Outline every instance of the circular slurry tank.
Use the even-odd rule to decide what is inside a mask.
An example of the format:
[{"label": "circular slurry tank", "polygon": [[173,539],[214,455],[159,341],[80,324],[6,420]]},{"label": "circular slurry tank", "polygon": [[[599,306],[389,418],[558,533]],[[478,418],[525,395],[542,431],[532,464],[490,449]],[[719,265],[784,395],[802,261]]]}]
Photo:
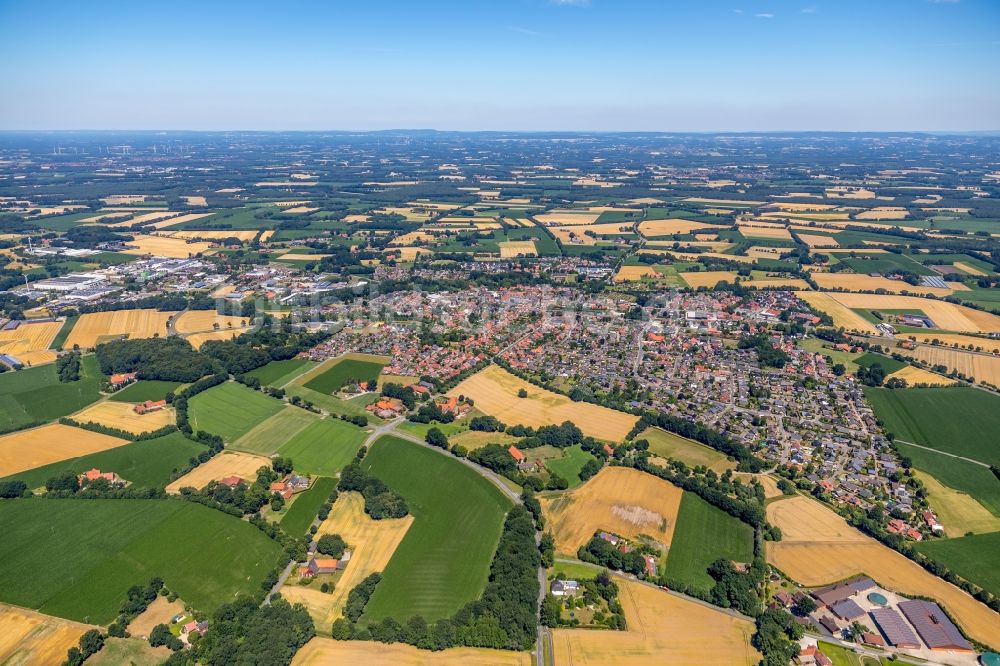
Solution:
[{"label": "circular slurry tank", "polygon": [[887,598],[883,594],[876,592],[871,592],[867,597],[868,601],[876,605],[881,606],[886,606],[888,602]]}]

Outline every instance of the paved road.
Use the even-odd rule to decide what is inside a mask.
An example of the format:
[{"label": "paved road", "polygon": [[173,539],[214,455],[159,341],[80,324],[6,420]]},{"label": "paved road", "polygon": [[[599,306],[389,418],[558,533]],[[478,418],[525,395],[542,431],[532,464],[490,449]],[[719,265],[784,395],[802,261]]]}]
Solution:
[{"label": "paved road", "polygon": [[272,598],[278,595],[282,586],[290,575],[296,564],[296,560],[290,560],[289,562],[279,576],[278,580],[266,596],[262,605],[270,605]]},{"label": "paved road", "polygon": [[973,459],[943,451],[897,438],[894,441],[918,448],[965,461],[984,467],[989,468],[989,464]]}]

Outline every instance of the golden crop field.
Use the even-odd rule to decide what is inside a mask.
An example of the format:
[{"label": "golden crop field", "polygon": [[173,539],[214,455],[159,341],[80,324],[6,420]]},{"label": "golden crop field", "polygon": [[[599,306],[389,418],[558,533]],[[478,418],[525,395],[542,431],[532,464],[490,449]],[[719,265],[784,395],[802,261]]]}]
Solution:
[{"label": "golden crop field", "polygon": [[199,489],[207,485],[210,481],[216,481],[231,476],[238,476],[251,482],[256,479],[257,471],[261,466],[270,466],[270,458],[238,452],[223,451],[178,479],[166,486],[166,492],[171,493],[179,493],[181,488],[190,486]]},{"label": "golden crop field", "polygon": [[316,207],[304,206],[296,206],[294,207],[286,208],[283,212],[290,214],[306,214],[314,212],[320,209]]},{"label": "golden crop field", "polygon": [[499,243],[500,253],[501,258],[510,258],[520,256],[537,256],[537,252],[534,241],[528,240],[524,241],[504,241]]},{"label": "golden crop field", "polygon": [[686,261],[697,261],[701,258],[712,257],[742,263],[755,263],[755,257],[739,255],[729,255],[716,252],[690,253],[671,251],[670,254],[679,260]]},{"label": "golden crop field", "polygon": [[915,476],[923,483],[928,495],[929,504],[937,515],[947,535],[954,538],[962,537],[970,532],[978,534],[1000,531],[1000,518],[994,515],[972,496],[946,486],[929,474],[914,470]]},{"label": "golden crop field", "polygon": [[693,271],[689,272],[682,272],[678,274],[686,284],[693,288],[705,287],[712,288],[720,281],[735,282],[737,275],[736,271]]},{"label": "golden crop field", "polygon": [[223,341],[232,339],[236,337],[247,329],[223,329],[218,331],[195,333],[186,336],[185,338],[192,347],[197,350],[206,342],[214,340],[221,340]]},{"label": "golden crop field", "polygon": [[[813,279],[821,289],[844,289],[850,291],[873,291],[881,289],[888,292],[897,294],[905,291],[913,294],[943,296],[951,295],[955,289],[911,285],[901,280],[895,280],[884,277],[876,277],[864,274],[842,273],[814,273]],[[959,287],[965,287],[959,283],[952,283]]]},{"label": "golden crop field", "polygon": [[292,252],[281,255],[278,259],[280,261],[307,261],[317,262],[331,255],[319,253],[313,254],[305,254]]},{"label": "golden crop field", "polygon": [[[893,350],[905,356],[918,359],[933,365],[945,365],[949,371],[954,370],[970,377],[974,377],[977,382],[986,382],[1000,386],[1000,357],[987,354],[964,351],[942,346],[921,345],[912,350],[898,349]],[[989,346],[988,340],[985,346]]]},{"label": "golden crop field", "polygon": [[845,221],[849,221],[849,212],[794,212],[772,211],[763,213],[761,217],[767,219],[811,220],[817,220],[826,222],[836,220]]},{"label": "golden crop field", "polygon": [[1000,316],[939,300],[934,300],[913,296],[903,296],[876,294],[830,293],[830,297],[846,308],[870,309],[879,310],[904,309],[920,310],[932,320],[938,329],[963,332],[1000,332]]},{"label": "golden crop field", "polygon": [[651,664],[727,665],[746,666],[758,663],[760,656],[749,642],[755,629],[752,622],[734,617],[719,610],[619,576],[614,576],[626,619],[627,631],[598,631],[583,629],[556,629],[552,632],[556,664],[572,666],[606,665],[617,666],[647,666]]},{"label": "golden crop field", "polygon": [[810,234],[798,233],[798,238],[804,243],[811,248],[816,248],[839,247],[839,244],[837,240],[831,236],[828,236],[816,234]]},{"label": "golden crop field", "polygon": [[762,277],[764,278],[754,279],[743,283],[746,287],[767,288],[776,288],[792,290],[803,289],[808,289],[810,284],[799,278],[774,278]]},{"label": "golden crop field", "polygon": [[180,334],[215,331],[236,330],[249,327],[252,318],[217,314],[216,310],[188,310],[179,315],[174,322],[175,329]]},{"label": "golden crop field", "polygon": [[201,231],[197,230],[177,231],[171,231],[159,231],[154,234],[160,236],[179,239],[203,239],[211,241],[229,238],[236,238],[244,242],[250,241],[257,235],[258,231],[254,230],[209,230]]},{"label": "golden crop field", "polygon": [[825,189],[825,193],[828,198],[859,199],[858,200],[877,198],[875,192],[862,188],[853,188],[846,186],[836,186]]},{"label": "golden crop field", "polygon": [[399,248],[392,248],[391,252],[398,252],[400,255],[400,261],[413,261],[421,255],[432,255],[433,251],[425,248],[411,247],[403,247]]},{"label": "golden crop field", "polygon": [[63,346],[66,349],[72,349],[75,344],[82,349],[88,349],[114,338],[125,336],[131,339],[151,338],[156,336],[165,337],[167,333],[167,320],[176,313],[159,311],[150,309],[142,309],[89,313],[81,315],[73,327]]},{"label": "golden crop field", "polygon": [[127,440],[61,424],[50,424],[39,427],[0,436],[0,477],[39,467],[64,460],[102,451],[128,444]]},{"label": "golden crop field", "polygon": [[834,204],[804,203],[780,202],[776,202],[767,206],[786,211],[817,211],[830,210],[838,207]]},{"label": "golden crop field", "polygon": [[834,326],[856,331],[874,333],[878,331],[874,326],[860,315],[839,303],[830,293],[820,292],[799,291],[794,294],[816,309],[824,312],[832,317]]},{"label": "golden crop field", "polygon": [[433,652],[400,643],[389,644],[367,641],[340,641],[329,638],[316,636],[297,652],[292,662],[292,666],[321,666],[331,664],[362,664],[376,666],[533,666],[533,653],[479,648],[454,648]]},{"label": "golden crop field", "polygon": [[677,234],[688,234],[695,230],[710,229],[721,229],[726,228],[717,225],[713,225],[688,219],[663,219],[659,220],[647,220],[640,223],[638,227],[638,232],[644,236],[663,236]]},{"label": "golden crop field", "polygon": [[671,541],[683,491],[672,484],[649,474],[625,467],[606,467],[583,485],[569,492],[542,499],[543,512],[556,542],[556,548],[559,553],[572,556],[600,530],[606,531],[630,538],[643,534],[650,536],[668,547]]},{"label": "golden crop field", "polygon": [[906,208],[894,207],[875,207],[875,208],[856,214],[854,219],[863,220],[900,220],[904,219],[908,216],[908,212]]},{"label": "golden crop field", "polygon": [[[127,245],[131,247],[122,252],[126,254],[141,255],[150,255],[169,258],[186,258],[193,255],[205,252],[210,249],[211,244],[206,242],[189,242],[185,240],[148,235],[136,235],[132,241],[128,241]],[[174,220],[168,220],[165,222],[174,222]]]},{"label": "golden crop field", "polygon": [[352,549],[351,561],[343,572],[331,594],[293,584],[287,584],[282,587],[281,594],[292,603],[304,603],[321,633],[327,633],[336,619],[341,616],[349,592],[363,579],[372,573],[383,571],[414,520],[412,515],[397,519],[373,520],[364,513],[364,500],[358,492],[344,492],[339,494],[328,517],[319,527],[316,538],[324,534],[340,534]]},{"label": "golden crop field", "polygon": [[126,627],[131,635],[147,638],[154,627],[160,623],[169,624],[172,618],[184,612],[184,604],[178,600],[171,602],[165,597],[159,596],[139,615]]},{"label": "golden crop field", "polygon": [[778,488],[776,479],[768,474],[757,474],[745,472],[734,472],[733,476],[743,480],[745,484],[750,484],[754,480],[758,481],[764,490],[765,498],[769,499],[783,495],[782,491]]},{"label": "golden crop field", "polygon": [[536,215],[534,217],[537,221],[547,226],[556,226],[589,225],[594,224],[600,216],[601,212],[593,212],[585,210],[554,210],[549,212]]},{"label": "golden crop field", "polygon": [[955,384],[956,382],[947,378],[924,369],[911,366],[907,366],[891,374],[887,378],[893,378],[905,380],[908,386],[913,386],[917,384],[926,384],[930,386],[947,386]]},{"label": "golden crop field", "polygon": [[687,197],[682,201],[693,203],[698,203],[709,204],[719,206],[732,205],[741,207],[750,206],[760,206],[767,202],[754,200],[735,200],[715,198],[691,197]]},{"label": "golden crop field", "polygon": [[169,407],[156,411],[140,415],[134,411],[135,404],[131,403],[106,400],[92,405],[72,415],[73,419],[81,423],[96,423],[108,427],[120,429],[136,435],[156,430],[175,423],[176,419],[173,407]]},{"label": "golden crop field", "polygon": [[899,593],[931,597],[947,609],[969,637],[986,643],[995,642],[1000,632],[1000,616],[958,588],[933,575],[904,556],[857,531],[830,509],[816,501],[802,495],[769,503],[766,510],[768,521],[782,529],[783,541],[766,543],[767,560],[798,583],[811,587],[836,582],[857,574],[868,575],[883,587]]},{"label": "golden crop field", "polygon": [[138,215],[128,220],[113,223],[107,226],[114,227],[129,227],[138,224],[147,224],[177,217],[181,214],[175,211],[155,211]]},{"label": "golden crop field", "polygon": [[[635,416],[590,403],[572,401],[567,397],[532,385],[496,365],[491,365],[465,380],[448,392],[449,397],[463,395],[474,400],[478,409],[510,425],[519,424],[534,427],[572,421],[587,435],[600,439],[616,442],[623,440],[637,420]],[[527,390],[528,397],[520,399],[517,395],[520,389]]]},{"label": "golden crop field", "polygon": [[93,626],[42,614],[35,611],[0,603],[0,664],[7,666],[45,666],[64,662],[68,648],[77,646],[80,637]]},{"label": "golden crop field", "polygon": [[193,213],[185,214],[154,222],[150,226],[157,230],[165,228],[169,228],[175,226],[207,217],[212,215],[214,213],[205,212],[201,213]]},{"label": "golden crop field", "polygon": [[53,362],[57,359],[57,352],[49,350],[39,351],[23,352],[16,355],[17,359],[25,366],[30,367]]},{"label": "golden crop field", "polygon": [[629,281],[638,281],[645,277],[655,277],[660,276],[658,272],[650,266],[646,265],[636,266],[630,266],[623,265],[619,269],[612,280],[617,283]]},{"label": "golden crop field", "polygon": [[914,339],[919,342],[930,343],[937,339],[943,345],[951,346],[957,344],[960,348],[967,349],[972,344],[972,351],[977,349],[989,353],[1000,353],[1000,339],[991,339],[969,335],[931,332],[933,333],[911,333],[904,334],[906,338]]},{"label": "golden crop field", "polygon": [[20,358],[22,354],[47,350],[55,337],[63,326],[63,322],[23,323],[13,330],[0,330],[0,353],[7,354]]},{"label": "golden crop field", "polygon": [[761,224],[754,224],[738,223],[737,227],[741,234],[748,238],[757,238],[787,240],[791,239],[790,231],[783,226],[772,226]]}]

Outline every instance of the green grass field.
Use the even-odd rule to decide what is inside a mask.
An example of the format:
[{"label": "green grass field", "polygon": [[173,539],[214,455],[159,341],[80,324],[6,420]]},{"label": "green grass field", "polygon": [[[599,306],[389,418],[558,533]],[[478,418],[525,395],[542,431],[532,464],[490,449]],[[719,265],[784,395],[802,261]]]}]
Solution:
[{"label": "green grass field", "polygon": [[128,588],[158,576],[186,602],[207,614],[239,593],[254,593],[266,573],[276,564],[282,548],[252,525],[221,512],[182,500],[53,500],[36,499],[0,502],[0,529],[6,537],[0,541],[0,597],[4,601],[78,621],[105,624],[114,619]]},{"label": "green grass field", "polygon": [[364,394],[348,400],[344,400],[310,389],[305,386],[291,385],[285,388],[287,396],[298,396],[333,414],[339,415],[343,414],[351,416],[357,416],[362,415],[367,417],[371,423],[382,423],[383,421],[366,411],[365,407],[379,397],[375,394]]},{"label": "green grass field", "polygon": [[847,373],[853,374],[857,372],[858,367],[854,361],[859,355],[855,353],[837,350],[826,347],[823,345],[831,344],[818,338],[807,338],[798,341],[798,346],[808,351],[821,354],[822,356],[829,357],[833,364],[839,363],[844,365]]},{"label": "green grass field", "polygon": [[376,362],[345,358],[328,369],[305,383],[305,387],[323,394],[329,395],[338,391],[347,383],[353,380],[370,382],[374,385],[378,378],[384,365]]},{"label": "green grass field", "polygon": [[896,442],[896,446],[902,455],[910,458],[914,467],[930,474],[947,486],[968,494],[976,499],[994,514],[1000,516],[1000,481],[986,467],[931,451]]},{"label": "green grass field", "polygon": [[753,558],[753,531],[751,527],[708,503],[693,493],[684,492],[671,545],[667,554],[666,575],[707,591],[715,584],[706,571],[710,564],[720,558],[742,562],[750,562]]},{"label": "green grass field", "polygon": [[186,438],[177,431],[162,437],[136,442],[85,456],[73,458],[15,474],[9,478],[23,480],[31,489],[43,486],[46,480],[65,470],[70,470],[79,474],[93,468],[115,472],[138,487],[158,487],[168,484],[173,471],[187,466],[189,460],[207,449],[203,446]]},{"label": "green grass field", "polygon": [[950,539],[938,539],[919,543],[914,546],[917,550],[944,564],[961,576],[996,595],[1000,594],[1000,569],[997,565],[997,555],[1000,551],[1000,531]]},{"label": "green grass field", "polygon": [[82,360],[82,374],[80,380],[72,382],[60,382],[54,364],[0,374],[0,432],[18,428],[29,423],[51,421],[79,410],[98,399],[102,378],[95,355],[85,355]]},{"label": "green grass field", "polygon": [[865,387],[865,395],[888,432],[892,432],[898,439],[977,460],[984,463],[1000,465],[1000,448],[989,434],[1000,432],[1000,397],[984,391],[966,387],[893,390]]},{"label": "green grass field", "polygon": [[319,420],[319,416],[302,408],[291,406],[285,406],[281,411],[260,423],[232,443],[231,448],[266,455],[270,455],[274,453],[284,444],[304,429]]},{"label": "green grass field", "polygon": [[856,358],[854,362],[857,366],[862,367],[869,368],[876,364],[880,365],[887,375],[902,369],[907,366],[907,364],[892,358],[871,352],[867,352]]},{"label": "green grass field", "polygon": [[904,663],[909,663],[904,661],[894,662],[869,656],[862,656],[842,646],[819,640],[818,645],[820,651],[830,659],[834,666],[879,666],[879,664]]},{"label": "green grass field", "polygon": [[178,382],[151,380],[140,380],[112,394],[111,400],[122,402],[143,402],[147,400],[157,400],[164,399],[167,393],[174,392],[182,384]]},{"label": "green grass field", "polygon": [[[841,255],[839,258],[841,262],[851,267],[856,273],[863,274],[877,273],[886,274],[896,271],[905,271],[920,275],[935,275],[934,271],[914,261],[907,256],[890,253],[871,254],[869,258]],[[864,250],[859,250],[858,254],[864,254]]]},{"label": "green grass field", "polygon": [[330,418],[312,422],[276,450],[280,455],[292,458],[296,470],[304,473],[334,476],[346,465],[350,462],[367,436],[366,431],[354,425],[337,419]]},{"label": "green grass field", "polygon": [[415,519],[384,571],[382,579],[365,610],[364,619],[375,621],[390,615],[403,622],[414,614],[420,614],[430,622],[451,615],[466,603],[479,597],[486,584],[493,555],[501,533],[504,516],[512,504],[492,484],[473,470],[447,455],[405,440],[387,436],[379,439],[365,459],[364,466],[393,489],[404,496]]},{"label": "green grass field", "polygon": [[264,385],[281,387],[295,377],[307,371],[317,364],[307,359],[293,359],[273,361],[246,374],[250,377],[255,377]]},{"label": "green grass field", "polygon": [[725,455],[715,450],[694,441],[658,428],[648,428],[638,435],[636,439],[646,439],[649,443],[649,451],[658,456],[679,460],[692,467],[703,465],[720,471],[727,467],[735,468],[734,464],[728,463]]},{"label": "green grass field", "polygon": [[50,346],[51,349],[61,349],[66,340],[79,318],[79,314],[78,316],[67,317],[60,330],[54,338]]},{"label": "green grass field", "polygon": [[221,436],[226,442],[232,442],[284,408],[284,404],[278,400],[234,382],[227,382],[195,395],[189,402],[189,416],[192,427],[196,430],[202,430]]},{"label": "green grass field", "polygon": [[545,467],[551,472],[567,480],[570,488],[578,486],[581,482],[579,473],[586,463],[594,459],[593,455],[583,450],[581,446],[578,444],[562,450],[562,456],[545,461]]},{"label": "green grass field", "polygon": [[298,536],[306,533],[315,518],[321,506],[328,498],[337,485],[336,479],[325,477],[320,477],[315,480],[309,489],[299,494],[281,519],[280,525],[289,535]]}]

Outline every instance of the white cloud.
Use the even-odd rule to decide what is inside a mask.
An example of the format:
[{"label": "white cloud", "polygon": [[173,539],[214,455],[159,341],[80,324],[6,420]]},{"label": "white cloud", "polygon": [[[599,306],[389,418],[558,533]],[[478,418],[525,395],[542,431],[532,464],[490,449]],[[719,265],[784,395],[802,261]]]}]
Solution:
[{"label": "white cloud", "polygon": [[754,15],[757,18],[769,19],[774,18],[775,15],[772,13],[768,13],[764,12],[766,13],[758,13]]},{"label": "white cloud", "polygon": [[531,29],[518,26],[507,26],[507,29],[513,32],[525,35],[532,36],[543,36],[543,33]]}]

